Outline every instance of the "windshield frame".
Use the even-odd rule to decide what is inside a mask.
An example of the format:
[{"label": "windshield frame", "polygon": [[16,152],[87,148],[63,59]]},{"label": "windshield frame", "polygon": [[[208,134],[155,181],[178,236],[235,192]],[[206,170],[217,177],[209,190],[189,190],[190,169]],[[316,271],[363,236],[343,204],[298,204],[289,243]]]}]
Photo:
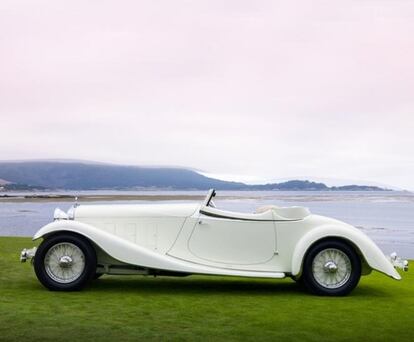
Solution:
[{"label": "windshield frame", "polygon": [[208,207],[210,204],[212,200],[216,195],[216,193],[215,189],[210,189],[203,203],[203,207],[204,206]]}]

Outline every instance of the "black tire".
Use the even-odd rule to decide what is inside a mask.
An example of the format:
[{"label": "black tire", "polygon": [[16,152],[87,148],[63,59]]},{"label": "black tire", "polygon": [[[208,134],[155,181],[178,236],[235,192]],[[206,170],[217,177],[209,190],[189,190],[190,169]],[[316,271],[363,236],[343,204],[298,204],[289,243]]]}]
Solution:
[{"label": "black tire", "polygon": [[[328,296],[344,296],[350,293],[357,285],[361,276],[361,261],[358,255],[352,247],[343,241],[331,239],[317,243],[311,247],[306,256],[303,267],[303,274],[301,278],[307,289],[314,294]],[[327,264],[329,261],[322,266],[318,266],[318,258],[324,253],[336,253],[343,261],[346,260],[348,267],[346,271],[340,270],[344,273],[339,273],[339,267],[335,271],[335,262],[332,266],[333,270],[328,272],[329,268]],[[320,270],[325,270],[322,272],[317,270],[313,271],[313,265],[315,261],[315,267],[319,267]],[[327,277],[328,281],[325,283],[321,281],[321,277]],[[331,281],[338,283],[330,284],[326,284]],[[338,276],[339,282],[336,277],[334,280],[332,278]],[[325,276],[323,272],[327,274]],[[337,276],[335,272],[338,272]],[[348,274],[346,276],[342,274]]]},{"label": "black tire", "polygon": [[[95,250],[86,239],[75,234],[63,233],[62,234],[54,235],[45,239],[38,248],[34,260],[34,269],[37,277],[44,286],[50,290],[55,291],[75,291],[80,290],[86,286],[91,281],[95,274],[97,261]],[[45,259],[49,251],[53,251],[53,248],[61,245],[66,246],[75,246],[82,252],[78,255],[84,255],[80,257],[82,268],[80,266],[75,279],[64,282],[54,279],[50,273],[51,268],[46,266]],[[54,269],[63,272],[64,268],[69,269],[73,266],[72,265],[63,267],[57,264]]]}]

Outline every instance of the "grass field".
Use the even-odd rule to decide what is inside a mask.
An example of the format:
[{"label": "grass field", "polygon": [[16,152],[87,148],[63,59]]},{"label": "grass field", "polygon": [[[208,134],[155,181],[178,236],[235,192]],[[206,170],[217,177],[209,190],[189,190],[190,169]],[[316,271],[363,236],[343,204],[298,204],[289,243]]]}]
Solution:
[{"label": "grass field", "polygon": [[350,296],[342,298],[328,298],[309,295],[291,280],[273,280],[195,276],[184,278],[161,278],[133,276],[104,276],[82,292],[68,293],[58,293],[45,290],[36,279],[30,263],[19,264],[19,252],[24,247],[30,247],[34,244],[29,238],[0,238],[0,341],[73,340],[89,341],[166,340],[184,341],[189,340],[230,341],[242,340],[303,341],[414,341],[414,273],[403,273],[403,280],[398,282],[376,272],[362,279],[358,287]]}]

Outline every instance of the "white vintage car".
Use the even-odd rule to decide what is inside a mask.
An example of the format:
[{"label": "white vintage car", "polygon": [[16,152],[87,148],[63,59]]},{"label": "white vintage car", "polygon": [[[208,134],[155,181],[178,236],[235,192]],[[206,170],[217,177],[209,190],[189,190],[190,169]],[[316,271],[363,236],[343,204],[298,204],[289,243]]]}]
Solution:
[{"label": "white vintage car", "polygon": [[260,208],[253,214],[226,211],[216,208],[212,200],[216,192],[211,189],[203,203],[184,204],[76,205],[66,213],[56,208],[54,221],[40,229],[32,240],[44,239],[38,248],[26,249],[21,252],[21,262],[31,258],[39,281],[49,290],[80,290],[91,280],[103,274],[127,274],[184,276],[194,274],[270,278],[290,277],[295,280],[303,282],[311,292],[321,295],[346,295],[355,288],[361,276],[376,270],[398,280],[402,278],[394,267],[408,269],[408,262],[394,255],[386,257],[372,240],[357,229],[345,223],[329,218],[311,214],[307,208],[269,206]]}]

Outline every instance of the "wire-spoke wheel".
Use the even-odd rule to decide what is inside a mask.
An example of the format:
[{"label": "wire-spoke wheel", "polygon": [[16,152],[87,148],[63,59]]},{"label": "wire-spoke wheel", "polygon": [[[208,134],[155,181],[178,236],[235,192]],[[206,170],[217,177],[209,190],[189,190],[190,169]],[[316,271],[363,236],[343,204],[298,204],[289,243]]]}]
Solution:
[{"label": "wire-spoke wheel", "polygon": [[74,281],[80,277],[85,268],[85,258],[84,254],[80,248],[72,243],[66,242],[62,242],[51,247],[47,252],[44,261],[46,273],[56,282],[66,284]]},{"label": "wire-spoke wheel", "polygon": [[312,272],[316,281],[322,286],[333,289],[338,288],[345,284],[350,277],[352,270],[351,262],[346,254],[340,250],[335,248],[328,248],[330,249],[325,249],[319,252],[314,259],[312,265]]},{"label": "wire-spoke wheel", "polygon": [[81,289],[90,281],[95,274],[96,268],[96,255],[94,250],[88,241],[78,235],[70,234],[62,234],[50,237],[43,241],[36,253],[34,264],[36,274],[40,282],[46,287],[51,290],[63,290],[68,291]]},{"label": "wire-spoke wheel", "polygon": [[359,258],[354,249],[344,242],[337,240],[327,240],[316,244],[309,250],[304,263],[303,278],[304,282],[308,289],[317,294],[322,295],[334,295],[338,296],[345,295],[352,291],[358,283],[361,275],[361,263]]}]

